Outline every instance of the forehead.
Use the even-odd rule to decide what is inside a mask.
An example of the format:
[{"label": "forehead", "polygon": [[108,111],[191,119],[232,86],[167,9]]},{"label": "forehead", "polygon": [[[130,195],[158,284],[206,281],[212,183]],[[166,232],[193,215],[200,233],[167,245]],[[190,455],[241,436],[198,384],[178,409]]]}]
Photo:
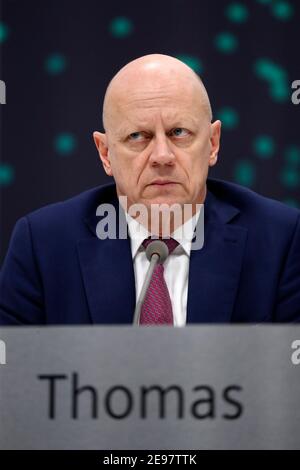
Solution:
[{"label": "forehead", "polygon": [[111,101],[111,107],[109,111],[111,124],[120,130],[132,125],[137,126],[144,126],[148,127],[156,125],[160,120],[165,126],[183,123],[187,121],[194,125],[200,122],[205,112],[203,100],[201,98],[201,92],[189,83],[179,85],[175,82],[166,84],[146,84],[143,86],[135,86],[127,87],[115,96]]}]

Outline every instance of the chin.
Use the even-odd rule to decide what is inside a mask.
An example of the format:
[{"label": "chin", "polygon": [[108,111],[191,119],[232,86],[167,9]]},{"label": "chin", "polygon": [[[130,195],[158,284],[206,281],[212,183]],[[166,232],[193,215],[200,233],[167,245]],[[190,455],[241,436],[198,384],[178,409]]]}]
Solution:
[{"label": "chin", "polygon": [[155,198],[148,203],[149,207],[152,204],[160,205],[164,204],[170,206],[175,205],[173,204],[178,204],[182,206],[185,202],[179,197],[177,198],[173,196],[174,197],[165,198],[167,197],[161,197]]},{"label": "chin", "polygon": [[147,205],[154,204],[166,204],[170,205],[178,203],[181,204],[185,203],[187,198],[183,196],[182,192],[178,191],[178,195],[174,190],[172,191],[169,189],[161,189],[163,190],[152,192],[152,194],[147,194]]}]

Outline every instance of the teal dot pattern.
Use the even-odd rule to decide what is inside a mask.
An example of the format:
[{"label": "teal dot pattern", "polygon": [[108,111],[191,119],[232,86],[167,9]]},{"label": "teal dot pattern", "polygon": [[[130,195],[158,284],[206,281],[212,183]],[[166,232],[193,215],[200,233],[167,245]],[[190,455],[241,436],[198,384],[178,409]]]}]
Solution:
[{"label": "teal dot pattern", "polygon": [[235,181],[242,185],[250,188],[254,185],[256,178],[256,169],[254,163],[254,162],[249,159],[245,160],[241,159],[242,160],[238,161],[235,167],[234,173],[234,177]]},{"label": "teal dot pattern", "polygon": [[4,23],[0,21],[0,45],[6,41],[9,36],[9,27]]},{"label": "teal dot pattern", "polygon": [[15,171],[13,167],[9,164],[4,163],[0,163],[0,187],[9,186],[13,183],[15,176]]},{"label": "teal dot pattern", "polygon": [[[94,129],[102,130],[99,114],[96,121],[93,105],[97,100],[98,106],[109,80],[118,69],[131,59],[150,53],[162,53],[174,56],[188,65],[202,78],[211,98],[214,117],[222,122],[222,133],[218,164],[211,171],[213,176],[231,180],[260,192],[262,187],[267,196],[274,197],[293,207],[300,207],[300,108],[291,103],[291,82],[300,78],[300,71],[297,65],[297,45],[293,39],[299,37],[300,3],[290,0],[208,0],[185,2],[181,0],[160,2],[155,5],[107,4],[104,12],[101,2],[94,2],[95,8],[89,12],[74,8],[71,13],[69,0],[62,0],[51,10],[46,1],[41,11],[29,5],[18,12],[4,8],[0,23],[0,45],[4,60],[3,73],[7,88],[7,104],[1,107],[1,120],[6,123],[6,114],[13,102],[12,91],[20,86],[20,75],[24,81],[24,92],[18,94],[18,103],[12,111],[17,120],[3,128],[9,137],[3,136],[4,146],[0,159],[0,191],[6,191],[31,180],[36,171],[35,185],[49,185],[50,195],[56,178],[68,178],[72,182],[73,174],[64,175],[66,160],[78,164],[76,181],[88,175],[84,180],[86,186],[107,182],[100,167],[86,166],[95,156],[91,134]],[[21,129],[22,153],[15,137],[16,127]],[[49,168],[49,179],[39,180],[39,173],[44,174],[41,168]],[[32,18],[36,18],[29,35],[24,33],[24,25],[32,24]],[[26,159],[26,165],[20,165],[20,156]],[[83,128],[76,131],[79,122]],[[51,15],[46,21],[48,8]]]},{"label": "teal dot pattern", "polygon": [[283,21],[287,21],[291,19],[293,17],[294,13],[294,9],[291,3],[291,2],[280,0],[279,1],[273,2],[271,11],[272,11],[273,16],[279,20]]},{"label": "teal dot pattern", "polygon": [[270,158],[274,155],[275,147],[274,139],[270,136],[266,135],[260,135],[255,138],[253,142],[254,152],[257,156],[264,159],[266,158]]},{"label": "teal dot pattern", "polygon": [[244,3],[239,3],[235,2],[237,3],[230,3],[225,10],[226,17],[232,22],[235,23],[243,23],[247,21],[249,17],[249,13],[248,8]]},{"label": "teal dot pattern", "polygon": [[70,155],[75,151],[77,144],[77,142],[75,136],[69,133],[62,133],[58,135],[57,135],[54,140],[54,148],[57,154],[62,156],[66,156]]},{"label": "teal dot pattern", "polygon": [[194,56],[190,55],[182,54],[181,56],[180,54],[176,56],[177,58],[186,64],[195,71],[199,75],[203,73],[203,65],[199,57]]},{"label": "teal dot pattern", "polygon": [[223,32],[218,33],[215,38],[215,46],[218,51],[223,54],[232,54],[237,50],[238,46],[238,40],[236,36],[232,33],[227,31],[223,31]]},{"label": "teal dot pattern", "polygon": [[109,26],[109,30],[111,35],[116,38],[122,39],[126,38],[131,35],[134,29],[134,27],[133,23],[130,18],[120,16],[112,19]]},{"label": "teal dot pattern", "polygon": [[53,75],[58,75],[62,74],[65,70],[67,65],[67,61],[64,55],[59,53],[55,53],[48,56],[45,61],[45,69],[48,74]]},{"label": "teal dot pattern", "polygon": [[239,117],[238,112],[237,110],[230,107],[224,107],[220,109],[219,109],[216,114],[217,119],[221,120],[222,124],[222,128],[226,130],[231,130],[236,128],[239,124]]},{"label": "teal dot pattern", "polygon": [[279,64],[275,63],[269,58],[258,58],[254,64],[254,70],[255,74],[259,79],[263,80],[267,83],[268,87],[269,94],[273,101],[280,102],[285,102],[289,100],[291,95],[290,88],[290,84],[287,72],[284,67]]}]

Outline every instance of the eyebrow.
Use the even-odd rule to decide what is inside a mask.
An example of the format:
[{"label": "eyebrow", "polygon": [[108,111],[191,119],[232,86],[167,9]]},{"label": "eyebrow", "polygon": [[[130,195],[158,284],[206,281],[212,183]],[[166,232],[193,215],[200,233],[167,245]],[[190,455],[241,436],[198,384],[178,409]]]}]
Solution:
[{"label": "eyebrow", "polygon": [[[144,124],[138,123],[136,125],[134,123],[130,124],[121,124],[120,128],[116,131],[116,133],[118,137],[122,137],[125,135],[130,135],[131,133],[144,131],[145,132],[150,132],[148,133],[154,132],[146,125],[142,125]],[[191,125],[194,127],[198,127],[199,123],[195,118],[191,117],[188,117],[184,119],[180,118],[177,118],[171,126],[170,124],[170,130],[174,128],[181,127],[183,128],[188,127]]]}]

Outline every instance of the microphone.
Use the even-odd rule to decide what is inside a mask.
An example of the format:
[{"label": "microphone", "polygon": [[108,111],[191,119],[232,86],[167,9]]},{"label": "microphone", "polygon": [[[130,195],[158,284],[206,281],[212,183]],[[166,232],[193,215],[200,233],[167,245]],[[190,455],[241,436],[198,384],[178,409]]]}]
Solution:
[{"label": "microphone", "polygon": [[150,282],[153,272],[157,264],[163,264],[169,254],[169,250],[167,246],[163,241],[157,240],[152,240],[148,245],[146,249],[146,255],[148,260],[150,261],[150,265],[147,271],[145,279],[135,308],[133,324],[135,325],[139,325],[141,310]]}]

